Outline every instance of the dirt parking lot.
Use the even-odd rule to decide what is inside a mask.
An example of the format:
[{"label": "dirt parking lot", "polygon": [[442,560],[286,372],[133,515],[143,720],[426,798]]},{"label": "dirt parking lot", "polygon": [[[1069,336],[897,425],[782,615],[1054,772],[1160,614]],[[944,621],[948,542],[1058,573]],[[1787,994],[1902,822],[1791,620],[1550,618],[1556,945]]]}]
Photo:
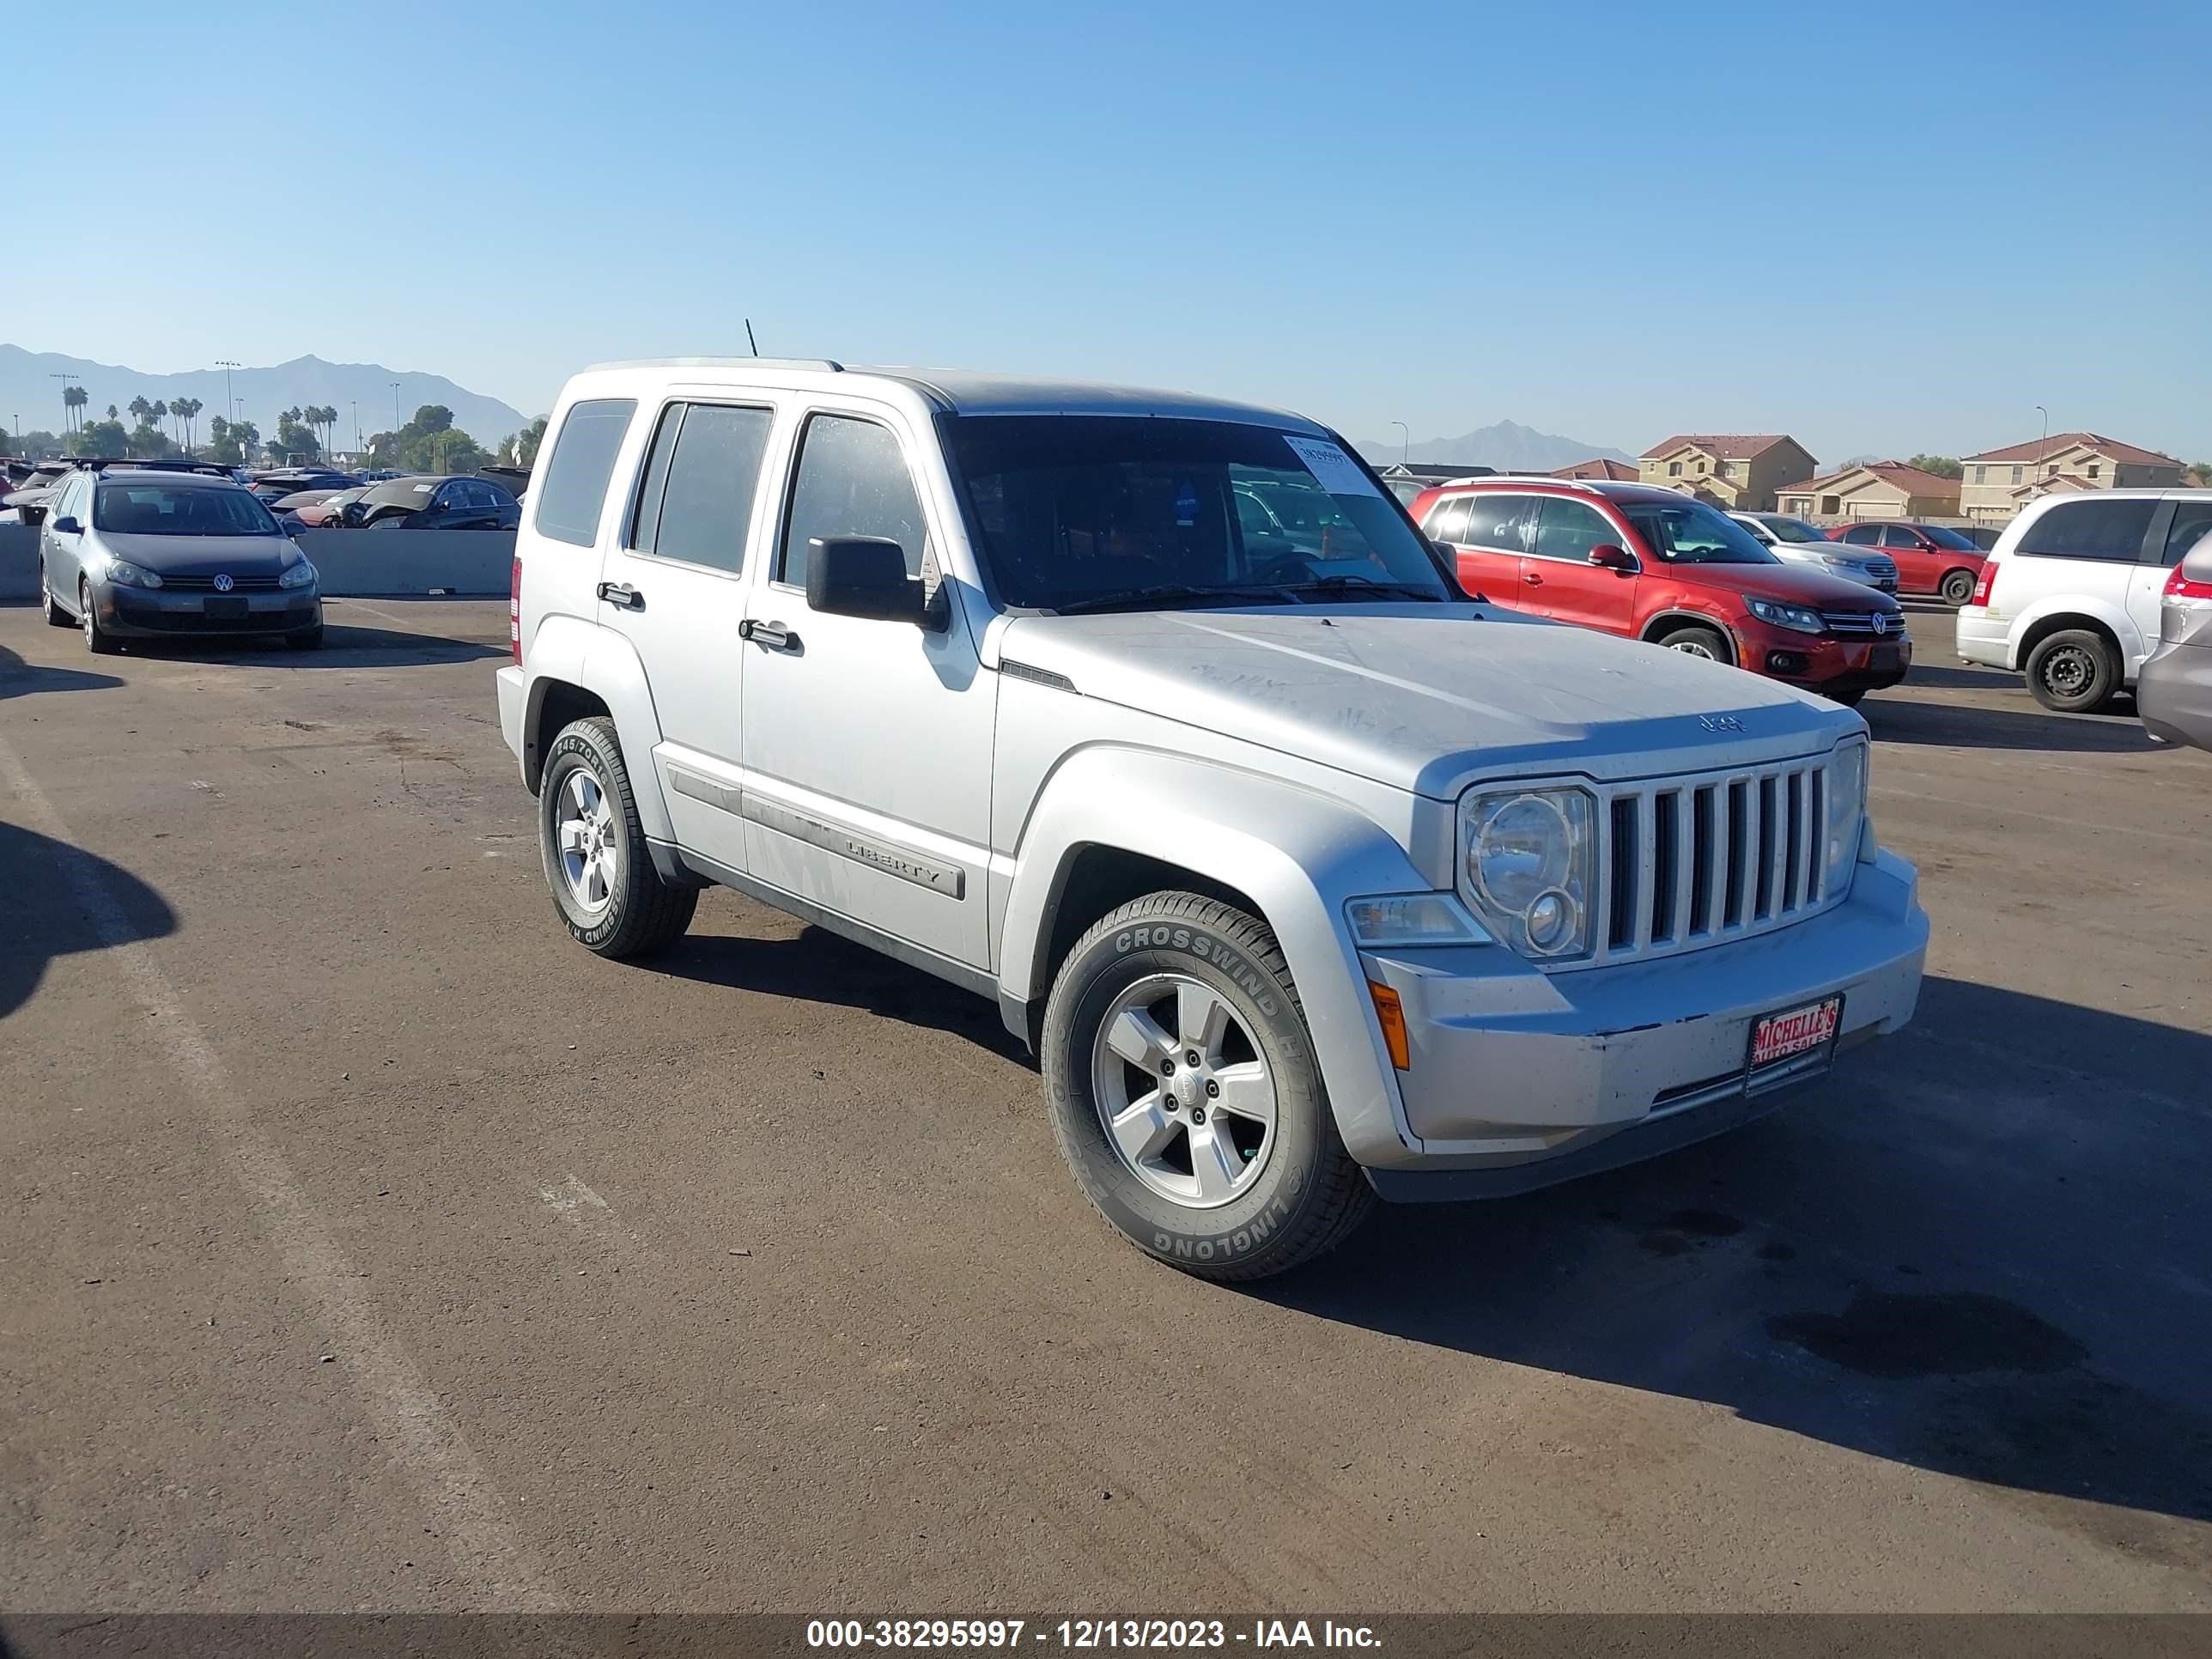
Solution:
[{"label": "dirt parking lot", "polygon": [[987,1005],[721,891],[708,896],[690,940],[650,968],[604,963],[570,944],[549,913],[524,795],[494,722],[503,602],[337,601],[321,654],[225,647],[100,659],[23,608],[0,620],[0,1607],[39,1610],[524,1607],[775,1610],[814,1614],[1475,1609],[2212,1609],[2212,757],[2152,746],[2132,718],[2049,715],[2010,678],[1958,665],[1945,614],[1917,612],[1911,682],[1868,701],[1881,836],[1918,863],[1936,932],[1917,1024],[1754,1127],[1658,1163],[1494,1206],[1392,1210],[1317,1269],[1244,1289],[1186,1279],[1117,1243],[1079,1199],[1040,1111],[1036,1076]]}]

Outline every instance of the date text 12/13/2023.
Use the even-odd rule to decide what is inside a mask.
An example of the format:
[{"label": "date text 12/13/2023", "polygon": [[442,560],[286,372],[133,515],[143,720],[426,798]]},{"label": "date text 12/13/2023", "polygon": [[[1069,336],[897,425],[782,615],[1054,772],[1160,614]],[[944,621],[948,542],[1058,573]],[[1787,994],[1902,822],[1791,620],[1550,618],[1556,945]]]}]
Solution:
[{"label": "date text 12/13/2023", "polygon": [[1057,1621],[987,1618],[982,1619],[812,1620],[805,1627],[808,1648],[834,1650],[895,1649],[929,1650],[1018,1650],[1026,1643],[1051,1644],[1062,1650],[1220,1649],[1240,1645],[1255,1648],[1378,1648],[1381,1639],[1370,1626],[1299,1619],[1262,1619],[1236,1626],[1219,1619],[1073,1619]]}]

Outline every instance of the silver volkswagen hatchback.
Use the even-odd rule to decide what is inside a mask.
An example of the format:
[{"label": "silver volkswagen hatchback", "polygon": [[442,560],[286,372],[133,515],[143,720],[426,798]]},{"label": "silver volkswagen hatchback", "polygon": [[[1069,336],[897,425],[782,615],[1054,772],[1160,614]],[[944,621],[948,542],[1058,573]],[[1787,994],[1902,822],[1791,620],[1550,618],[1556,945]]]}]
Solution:
[{"label": "silver volkswagen hatchback", "polygon": [[259,501],[233,479],[205,472],[120,466],[82,469],[64,483],[41,527],[41,595],[46,619],[56,626],[79,626],[94,653],[111,653],[123,639],[240,634],[280,635],[295,649],[319,647],[324,635],[316,570]]}]

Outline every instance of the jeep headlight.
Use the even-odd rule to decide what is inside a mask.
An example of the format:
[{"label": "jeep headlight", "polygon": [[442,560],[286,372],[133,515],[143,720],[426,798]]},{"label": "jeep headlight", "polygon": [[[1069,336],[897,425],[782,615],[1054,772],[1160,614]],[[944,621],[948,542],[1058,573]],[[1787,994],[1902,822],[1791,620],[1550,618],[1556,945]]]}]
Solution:
[{"label": "jeep headlight", "polygon": [[1587,791],[1571,787],[1491,789],[1471,796],[1462,808],[1462,848],[1468,898],[1499,938],[1526,957],[1545,962],[1587,953],[1591,943],[1595,803]]},{"label": "jeep headlight", "polygon": [[1754,598],[1747,600],[1748,609],[1753,617],[1770,624],[1795,631],[1816,635],[1826,631],[1826,623],[1818,612],[1806,607]]},{"label": "jeep headlight", "polygon": [[109,558],[104,574],[106,580],[115,585],[131,587],[160,588],[163,580],[158,574],[143,568],[121,559]]},{"label": "jeep headlight", "polygon": [[1864,739],[1853,739],[1838,745],[1830,757],[1826,789],[1825,862],[1824,894],[1837,896],[1847,884],[1849,868],[1856,857],[1862,822],[1865,815],[1869,783],[1868,747]]}]

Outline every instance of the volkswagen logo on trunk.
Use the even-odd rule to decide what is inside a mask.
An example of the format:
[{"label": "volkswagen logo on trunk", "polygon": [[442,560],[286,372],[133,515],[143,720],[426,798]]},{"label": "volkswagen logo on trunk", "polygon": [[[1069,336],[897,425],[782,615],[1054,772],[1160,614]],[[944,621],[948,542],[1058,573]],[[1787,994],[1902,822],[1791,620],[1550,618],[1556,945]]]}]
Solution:
[{"label": "volkswagen logo on trunk", "polygon": [[[212,585],[215,590],[219,592],[229,592],[234,586],[233,577],[227,574],[218,574],[213,577]],[[1877,618],[1877,626],[1880,623],[1880,618]]]}]

